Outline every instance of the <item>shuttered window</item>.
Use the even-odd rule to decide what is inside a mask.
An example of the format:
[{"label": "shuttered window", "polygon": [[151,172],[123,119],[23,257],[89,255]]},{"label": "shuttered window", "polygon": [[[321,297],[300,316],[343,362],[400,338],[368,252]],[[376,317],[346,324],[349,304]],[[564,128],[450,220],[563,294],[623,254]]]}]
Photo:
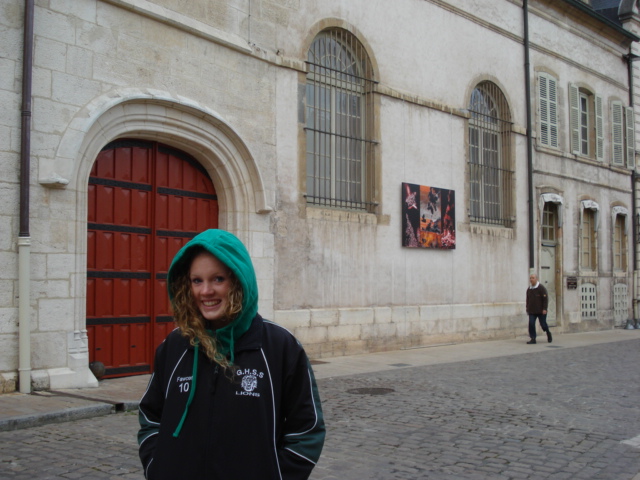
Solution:
[{"label": "shuttered window", "polygon": [[556,148],[558,147],[558,133],[557,110],[557,81],[554,77],[542,72],[539,76],[539,115],[540,143],[545,146]]},{"label": "shuttered window", "polygon": [[569,91],[571,138],[571,150],[573,154],[594,157],[599,160],[604,160],[604,133],[603,100],[599,95],[595,95],[588,91],[580,88],[573,84],[569,84]]},{"label": "shuttered window", "polygon": [[571,150],[573,154],[580,154],[580,143],[581,138],[580,133],[580,116],[579,93],[578,88],[570,83],[569,87],[570,115],[571,137]]},{"label": "shuttered window", "polygon": [[633,108],[623,106],[622,102],[618,101],[613,101],[611,109],[612,147],[612,164],[620,166],[626,165],[629,168],[634,168],[635,164],[635,125]]},{"label": "shuttered window", "polygon": [[595,119],[596,141],[596,158],[601,161],[604,160],[604,133],[603,110],[603,100],[601,96],[595,95],[594,99],[595,101]]},{"label": "shuttered window", "polygon": [[625,107],[625,127],[626,133],[625,137],[626,143],[626,155],[627,167],[631,169],[635,168],[635,124],[634,111],[632,107]]},{"label": "shuttered window", "polygon": [[623,107],[622,103],[618,101],[613,101],[611,107],[611,117],[612,139],[612,163],[616,165],[624,165],[624,141],[623,118]]}]

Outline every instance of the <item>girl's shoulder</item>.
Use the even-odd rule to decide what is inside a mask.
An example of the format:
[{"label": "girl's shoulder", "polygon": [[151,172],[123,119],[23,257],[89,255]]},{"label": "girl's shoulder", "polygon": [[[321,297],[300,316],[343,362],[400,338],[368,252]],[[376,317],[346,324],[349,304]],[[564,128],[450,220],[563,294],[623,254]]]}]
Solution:
[{"label": "girl's shoulder", "polygon": [[303,350],[302,346],[293,333],[284,327],[274,322],[264,319],[263,320],[263,329],[262,342],[265,347],[276,350],[286,349],[298,351],[299,350]]},{"label": "girl's shoulder", "polygon": [[176,328],[170,332],[159,346],[158,349],[169,351],[174,351],[179,350],[181,351],[190,346],[189,340],[183,336],[181,330],[178,328]]}]

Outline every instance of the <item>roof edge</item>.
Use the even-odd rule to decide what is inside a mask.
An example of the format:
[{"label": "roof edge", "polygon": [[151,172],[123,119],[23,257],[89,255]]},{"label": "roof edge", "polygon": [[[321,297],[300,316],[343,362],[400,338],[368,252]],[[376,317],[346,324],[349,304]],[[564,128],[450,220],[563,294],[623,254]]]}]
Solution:
[{"label": "roof edge", "polygon": [[631,32],[620,26],[596,11],[591,7],[583,2],[579,0],[562,0],[567,4],[571,5],[599,21],[621,34],[634,41],[640,41],[640,37],[637,36]]}]

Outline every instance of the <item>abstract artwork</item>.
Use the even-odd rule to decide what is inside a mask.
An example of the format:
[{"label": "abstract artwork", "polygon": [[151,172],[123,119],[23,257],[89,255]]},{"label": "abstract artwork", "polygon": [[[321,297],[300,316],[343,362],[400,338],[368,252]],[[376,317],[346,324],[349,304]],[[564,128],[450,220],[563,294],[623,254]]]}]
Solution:
[{"label": "abstract artwork", "polygon": [[454,249],[456,244],[455,235],[455,194],[453,190],[407,183],[402,183],[402,209],[403,223],[402,246],[418,248]]}]

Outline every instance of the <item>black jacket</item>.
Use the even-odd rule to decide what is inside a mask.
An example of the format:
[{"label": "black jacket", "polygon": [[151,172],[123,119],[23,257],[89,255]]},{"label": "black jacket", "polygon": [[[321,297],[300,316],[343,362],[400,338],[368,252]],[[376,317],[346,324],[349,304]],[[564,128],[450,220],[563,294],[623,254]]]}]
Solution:
[{"label": "black jacket", "polygon": [[548,310],[548,293],[545,287],[539,282],[537,288],[528,288],[526,298],[526,312],[529,314],[542,314],[542,312]]},{"label": "black jacket", "polygon": [[173,436],[184,412],[192,383],[194,347],[175,329],[157,349],[154,372],[140,404],[139,415],[141,427],[139,434],[139,453],[148,480],[172,479],[269,480],[307,479],[320,455],[325,435],[324,421],[316,384],[308,359],[302,347],[287,330],[256,315],[250,328],[235,344],[235,359],[232,378],[200,351],[196,379],[195,394],[178,437]]}]

